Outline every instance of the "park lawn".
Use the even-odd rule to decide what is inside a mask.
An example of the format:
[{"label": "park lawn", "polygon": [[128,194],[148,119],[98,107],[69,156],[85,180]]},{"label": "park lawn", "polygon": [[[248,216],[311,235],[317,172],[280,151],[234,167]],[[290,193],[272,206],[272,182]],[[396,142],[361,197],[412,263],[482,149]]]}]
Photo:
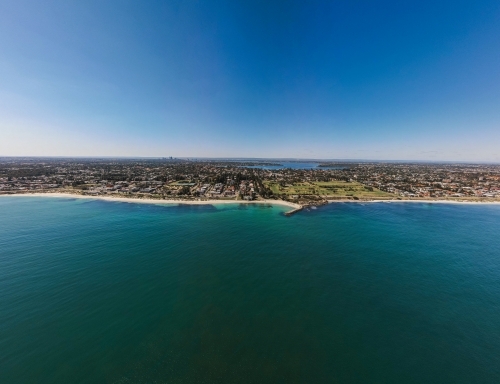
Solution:
[{"label": "park lawn", "polygon": [[271,189],[274,194],[278,194],[297,195],[297,194],[306,195],[317,194],[317,188],[313,185],[309,183],[296,183],[292,185],[284,187],[280,187],[279,183],[268,182],[264,182],[265,185]]},{"label": "park lawn", "polygon": [[333,181],[331,182],[316,182],[314,183],[317,189],[319,189],[319,195],[324,196],[338,197],[343,196],[350,196],[362,198],[374,198],[393,197],[393,195],[389,193],[374,188],[371,190],[367,187],[360,183],[356,182],[349,182]]},{"label": "park lawn", "polygon": [[273,193],[273,194],[277,195],[281,193],[279,185],[276,183],[264,182],[265,185],[269,188],[270,188]]},{"label": "park lawn", "polygon": [[180,181],[175,181],[170,183],[170,185],[175,186],[185,186],[185,185],[189,186],[193,186],[197,183],[195,183],[189,180],[178,180]]},{"label": "park lawn", "polygon": [[394,197],[392,194],[373,188],[373,191],[371,191],[361,183],[354,182],[332,181],[330,182],[309,182],[297,183],[284,187],[280,187],[278,183],[268,182],[266,184],[273,192],[275,194],[298,195],[317,195],[325,197],[330,197],[334,198],[343,197],[374,198]]}]

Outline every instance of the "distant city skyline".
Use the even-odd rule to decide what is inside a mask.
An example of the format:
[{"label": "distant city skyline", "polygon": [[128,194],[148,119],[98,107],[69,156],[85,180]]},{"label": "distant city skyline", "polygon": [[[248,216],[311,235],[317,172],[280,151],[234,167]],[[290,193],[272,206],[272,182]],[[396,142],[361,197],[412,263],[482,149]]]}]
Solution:
[{"label": "distant city skyline", "polygon": [[269,162],[283,163],[284,165],[295,162],[298,163],[323,163],[327,162],[352,163],[372,163],[379,164],[386,163],[403,164],[407,163],[424,164],[477,164],[490,165],[500,164],[500,161],[472,161],[450,160],[393,160],[381,159],[377,160],[371,159],[350,159],[306,158],[267,158],[245,157],[241,158],[229,157],[181,157],[159,156],[0,156],[0,162],[13,160],[32,159],[36,161],[51,160],[120,160],[174,160],[190,161],[194,162],[198,161],[202,162],[209,161],[229,161],[243,162],[254,161],[258,163]]},{"label": "distant city skyline", "polygon": [[423,1],[412,4],[391,1],[369,2],[249,2],[222,1],[201,3],[186,1],[155,2],[109,1],[87,1],[83,2],[5,0],[0,3],[0,156],[148,157],[378,160],[500,162],[500,3],[496,1]]}]

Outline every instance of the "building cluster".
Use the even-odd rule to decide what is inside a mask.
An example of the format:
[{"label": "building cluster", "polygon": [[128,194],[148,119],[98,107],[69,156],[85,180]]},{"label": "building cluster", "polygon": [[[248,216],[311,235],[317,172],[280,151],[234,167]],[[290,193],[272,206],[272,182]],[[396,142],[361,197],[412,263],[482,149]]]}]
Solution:
[{"label": "building cluster", "polygon": [[0,162],[0,194],[13,193],[61,191],[97,196],[102,195],[112,195],[157,198],[216,198],[253,200],[257,195],[254,178],[258,176],[255,171],[240,164],[212,162],[197,162],[169,159],[139,160],[119,159],[112,160],[100,159],[36,159],[2,158]]},{"label": "building cluster", "polygon": [[361,183],[402,197],[415,198],[464,198],[468,197],[487,198],[500,198],[500,165],[472,164],[427,164],[417,163],[411,164],[401,163],[397,164],[391,163],[372,163],[370,164],[357,164],[341,172],[345,176]]},{"label": "building cluster", "polygon": [[271,163],[227,161],[194,161],[171,159],[84,159],[0,158],[0,194],[60,191],[92,195],[112,195],[166,199],[172,198],[197,199],[211,198],[232,199],[278,198],[266,186],[270,181],[284,186],[307,182],[311,183],[339,180],[362,183],[367,187],[381,190],[402,198],[500,198],[500,165],[468,164],[392,163],[388,162],[324,163],[309,169],[280,168]]}]

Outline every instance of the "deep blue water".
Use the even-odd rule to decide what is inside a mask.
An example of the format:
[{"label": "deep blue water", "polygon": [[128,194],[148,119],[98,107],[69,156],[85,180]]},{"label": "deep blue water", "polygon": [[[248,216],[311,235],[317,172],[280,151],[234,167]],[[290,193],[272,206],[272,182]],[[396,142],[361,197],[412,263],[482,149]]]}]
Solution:
[{"label": "deep blue water", "polygon": [[0,197],[0,383],[422,383],[499,383],[500,375],[500,206],[397,203],[339,203],[285,217],[286,208],[265,206],[166,206],[52,198]]}]

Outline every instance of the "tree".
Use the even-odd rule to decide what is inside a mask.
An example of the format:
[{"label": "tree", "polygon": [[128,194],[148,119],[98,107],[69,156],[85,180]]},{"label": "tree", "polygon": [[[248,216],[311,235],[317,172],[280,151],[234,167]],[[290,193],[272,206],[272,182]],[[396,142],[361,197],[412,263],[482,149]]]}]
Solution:
[{"label": "tree", "polygon": [[188,186],[184,186],[179,190],[178,195],[189,195],[190,193],[190,188]]}]

